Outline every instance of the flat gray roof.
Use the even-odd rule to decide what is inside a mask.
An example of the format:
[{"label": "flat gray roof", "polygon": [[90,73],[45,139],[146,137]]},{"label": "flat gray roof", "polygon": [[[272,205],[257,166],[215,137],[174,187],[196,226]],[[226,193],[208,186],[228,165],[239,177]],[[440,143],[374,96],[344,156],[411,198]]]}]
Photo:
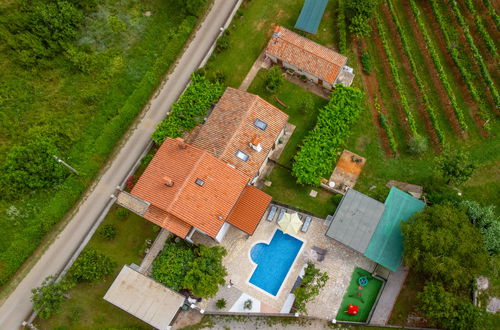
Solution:
[{"label": "flat gray roof", "polygon": [[180,307],[184,304],[185,297],[174,291],[160,284],[125,265],[122,269],[113,283],[104,296],[105,300],[120,308],[156,328],[162,330],[168,328]]},{"label": "flat gray roof", "polygon": [[365,253],[367,247],[383,213],[385,205],[353,189],[348,189],[341,202],[337,208],[332,221],[326,233],[327,236],[334,239],[347,246],[361,253]]}]

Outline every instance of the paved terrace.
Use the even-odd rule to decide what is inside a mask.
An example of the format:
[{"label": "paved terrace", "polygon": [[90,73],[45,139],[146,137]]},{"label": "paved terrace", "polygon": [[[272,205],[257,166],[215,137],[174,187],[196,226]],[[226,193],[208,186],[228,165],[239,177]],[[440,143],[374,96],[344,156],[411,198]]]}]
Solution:
[{"label": "paved terrace", "polygon": [[[264,313],[279,313],[283,306],[299,274],[306,262],[305,256],[310,255],[309,251],[314,246],[328,250],[323,261],[314,261],[315,265],[323,271],[327,272],[330,278],[325,287],[321,290],[320,295],[307,305],[309,315],[325,319],[331,319],[335,318],[355,267],[360,267],[369,271],[374,269],[375,264],[362,255],[325,236],[328,225],[324,219],[314,217],[307,233],[299,232],[295,237],[302,240],[304,244],[284,281],[276,297],[266,293],[248,282],[256,266],[250,259],[250,250],[256,244],[262,242],[269,242],[278,226],[276,221],[270,222],[266,220],[267,212],[265,213],[253,236],[249,236],[237,229],[232,227],[226,235],[221,244],[228,250],[228,254],[224,259],[224,264],[228,270],[227,283],[231,280],[233,286],[229,289],[223,286],[217,296],[210,300],[201,302],[200,307],[210,311],[235,311],[235,304],[243,293],[251,297],[260,302],[260,311]],[[227,305],[225,309],[220,310],[215,307],[215,302],[222,298],[226,299]]]}]

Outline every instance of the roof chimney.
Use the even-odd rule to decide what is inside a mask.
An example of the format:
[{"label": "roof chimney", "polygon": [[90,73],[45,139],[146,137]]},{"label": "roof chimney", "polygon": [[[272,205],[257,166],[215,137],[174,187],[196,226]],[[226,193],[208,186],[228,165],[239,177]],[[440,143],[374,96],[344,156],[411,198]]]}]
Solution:
[{"label": "roof chimney", "polygon": [[172,187],[174,185],[174,181],[169,177],[168,176],[164,176],[162,179],[164,185],[168,187]]},{"label": "roof chimney", "polygon": [[179,149],[183,149],[182,150],[187,148],[187,146],[183,139],[179,137],[178,136],[175,140],[179,143],[178,144]]},{"label": "roof chimney", "polygon": [[260,152],[262,149],[260,142],[262,141],[262,137],[257,135],[255,135],[253,139],[252,139],[250,143],[250,147],[258,152]]}]

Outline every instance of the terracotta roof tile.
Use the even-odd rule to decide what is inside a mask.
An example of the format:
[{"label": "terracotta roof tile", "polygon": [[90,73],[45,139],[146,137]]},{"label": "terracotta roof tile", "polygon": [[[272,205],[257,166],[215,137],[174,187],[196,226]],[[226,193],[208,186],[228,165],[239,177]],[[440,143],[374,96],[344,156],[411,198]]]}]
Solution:
[{"label": "terracotta roof tile", "polygon": [[272,198],[272,197],[253,186],[247,186],[236,204],[227,221],[231,224],[243,231],[251,235],[253,234]]},{"label": "terracotta roof tile", "polygon": [[331,84],[334,83],[341,69],[347,63],[347,57],[337,53],[330,49],[297,34],[283,27],[277,26],[266,48],[266,53],[281,59],[286,62]]},{"label": "terracotta roof tile", "polygon": [[[158,151],[132,190],[132,194],[152,204],[147,213],[146,219],[159,224],[162,217],[166,217],[160,225],[169,230],[176,231],[185,236],[192,225],[211,236],[215,237],[235,204],[250,178],[205,151],[185,143],[182,140],[167,138]],[[165,186],[163,178],[169,177],[173,182],[173,186]],[[197,178],[203,181],[202,187],[196,183]]]},{"label": "terracotta roof tile", "polygon": [[[233,165],[242,172],[251,177],[255,176],[269,153],[280,133],[285,126],[288,119],[288,115],[256,95],[229,87],[225,92],[193,141],[193,145],[206,150],[224,161]],[[262,148],[260,152],[253,149],[249,144],[255,139],[259,140]],[[254,125],[257,118],[268,125],[263,131]],[[246,162],[236,156],[238,149],[249,156]]]}]

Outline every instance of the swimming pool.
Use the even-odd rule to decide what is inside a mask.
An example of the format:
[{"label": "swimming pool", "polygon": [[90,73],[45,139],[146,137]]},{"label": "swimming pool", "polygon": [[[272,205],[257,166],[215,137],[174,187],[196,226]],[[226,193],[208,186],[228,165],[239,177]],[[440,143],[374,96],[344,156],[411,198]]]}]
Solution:
[{"label": "swimming pool", "polygon": [[274,236],[269,244],[263,243],[259,243],[253,246],[250,252],[250,256],[257,266],[252,275],[249,282],[274,296],[277,294],[290,268],[303,244],[301,240],[284,233],[280,230],[276,230]]}]

